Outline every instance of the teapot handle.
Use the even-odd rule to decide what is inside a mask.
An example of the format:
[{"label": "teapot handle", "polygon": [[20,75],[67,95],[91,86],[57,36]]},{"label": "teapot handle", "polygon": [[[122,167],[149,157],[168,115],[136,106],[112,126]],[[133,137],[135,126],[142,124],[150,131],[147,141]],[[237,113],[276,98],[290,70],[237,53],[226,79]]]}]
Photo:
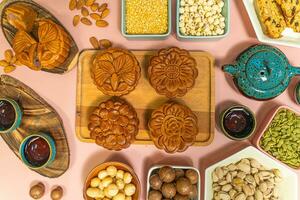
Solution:
[{"label": "teapot handle", "polygon": [[223,65],[222,70],[227,73],[232,74],[230,75],[234,76],[238,73],[238,69],[237,65],[231,64],[226,64],[228,65]]}]

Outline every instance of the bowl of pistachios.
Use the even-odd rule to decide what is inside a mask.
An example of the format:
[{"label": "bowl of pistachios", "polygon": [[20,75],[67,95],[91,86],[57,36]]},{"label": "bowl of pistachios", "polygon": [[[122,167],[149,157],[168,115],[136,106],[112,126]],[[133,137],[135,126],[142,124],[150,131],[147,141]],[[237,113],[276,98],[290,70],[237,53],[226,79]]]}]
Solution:
[{"label": "bowl of pistachios", "polygon": [[300,113],[287,106],[279,106],[273,113],[266,125],[262,129],[254,141],[259,150],[273,158],[285,164],[294,169],[300,169]]}]

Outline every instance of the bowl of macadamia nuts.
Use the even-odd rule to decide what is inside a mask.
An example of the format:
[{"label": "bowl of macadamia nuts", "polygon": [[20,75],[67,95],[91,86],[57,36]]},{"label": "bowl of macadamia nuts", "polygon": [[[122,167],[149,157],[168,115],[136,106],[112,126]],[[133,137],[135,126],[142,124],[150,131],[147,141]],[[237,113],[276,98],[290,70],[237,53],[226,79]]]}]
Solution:
[{"label": "bowl of macadamia nuts", "polygon": [[177,0],[176,28],[177,38],[181,40],[213,40],[220,39],[228,35],[230,27],[230,0]]},{"label": "bowl of macadamia nuts", "polygon": [[102,164],[101,164],[96,167],[91,171],[87,177],[84,185],[83,194],[85,200],[139,200],[140,188],[140,182],[137,176],[131,167],[123,163],[117,162],[107,162]]},{"label": "bowl of macadamia nuts", "polygon": [[148,173],[147,186],[147,200],[161,200],[165,199],[174,200],[200,200],[200,173],[196,168],[183,166],[155,166],[150,169]]}]

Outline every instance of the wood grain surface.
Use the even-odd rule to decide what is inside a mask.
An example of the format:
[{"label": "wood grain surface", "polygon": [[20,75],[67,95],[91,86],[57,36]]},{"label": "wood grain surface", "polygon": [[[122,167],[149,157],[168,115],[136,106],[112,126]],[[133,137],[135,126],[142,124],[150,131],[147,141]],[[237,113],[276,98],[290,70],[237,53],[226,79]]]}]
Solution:
[{"label": "wood grain surface", "polygon": [[[17,29],[16,29],[8,23],[5,13],[5,9],[9,6],[15,3],[20,3],[20,2],[25,5],[32,7],[37,13],[38,15],[37,19],[46,18],[52,20],[52,21],[61,26],[64,30],[70,37],[71,43],[71,47],[69,53],[69,55],[65,62],[61,65],[52,69],[45,69],[43,68],[40,70],[45,71],[51,73],[63,74],[73,69],[75,66],[78,58],[79,52],[78,48],[74,40],[71,35],[68,31],[49,11],[42,7],[38,4],[30,0],[3,0],[0,4],[0,5],[1,27],[4,35],[10,46],[12,46],[12,42],[15,35],[17,31]],[[34,26],[32,33],[37,33],[37,26]]]},{"label": "wood grain surface", "polygon": [[[214,103],[215,99],[214,84],[214,59],[209,53],[203,52],[190,52],[197,62],[197,67],[199,74],[194,88],[187,93],[183,98],[176,100],[185,104],[193,110],[197,117],[199,122],[199,132],[194,145],[199,146],[205,146],[210,144],[214,137],[214,126],[215,110]],[[76,133],[79,140],[83,142],[96,142],[90,138],[90,133],[87,127],[89,116],[99,103],[110,98],[98,90],[91,77],[90,68],[93,57],[97,52],[99,50],[86,50],[81,53],[79,57],[78,66],[77,95],[77,100]],[[155,51],[131,51],[137,57],[142,69],[142,74],[138,84],[134,91],[123,97],[136,109],[140,123],[139,132],[136,138],[135,144],[153,144],[148,133],[147,123],[152,111],[168,100],[167,98],[156,93],[149,83],[146,72],[148,63],[150,57],[155,54]]]},{"label": "wood grain surface", "polygon": [[12,98],[20,104],[23,111],[22,121],[20,127],[11,133],[1,134],[1,136],[13,152],[20,158],[19,152],[19,146],[24,138],[32,133],[42,132],[48,134],[50,134],[55,141],[57,154],[54,161],[47,167],[40,169],[31,169],[45,177],[54,178],[60,176],[67,170],[69,166],[70,154],[67,140],[61,118],[58,114],[50,105],[31,89],[27,86],[16,79],[6,75],[0,75],[0,97]]}]

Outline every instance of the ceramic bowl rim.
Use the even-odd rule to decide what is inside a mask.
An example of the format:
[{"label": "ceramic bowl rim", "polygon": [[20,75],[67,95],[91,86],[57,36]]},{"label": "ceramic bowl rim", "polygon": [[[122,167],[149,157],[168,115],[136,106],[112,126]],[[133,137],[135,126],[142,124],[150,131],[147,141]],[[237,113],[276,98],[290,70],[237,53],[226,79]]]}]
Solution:
[{"label": "ceramic bowl rim", "polygon": [[[256,117],[253,111],[250,110],[247,106],[241,105],[233,105],[226,109],[222,112],[221,117],[219,121],[220,121],[220,125],[221,129],[224,134],[224,135],[233,140],[237,141],[241,141],[245,140],[249,138],[255,133],[257,125],[257,122]],[[237,138],[232,136],[228,133],[224,127],[223,123],[224,121],[225,114],[229,112],[229,111],[234,108],[241,108],[247,111],[252,116],[253,120],[253,126],[251,130],[247,136],[241,138]]]},{"label": "ceramic bowl rim", "polygon": [[[27,166],[32,169],[40,169],[45,167],[51,164],[54,160],[56,156],[56,148],[54,139],[50,136],[44,133],[34,133],[36,134],[32,134],[25,137],[22,141],[19,148],[19,154],[21,155],[21,159],[23,163]],[[27,160],[24,154],[25,147],[28,141],[34,137],[39,137],[44,139],[47,143],[50,148],[50,154],[48,159],[43,165],[36,167],[30,164]]]},{"label": "ceramic bowl rim", "polygon": [[281,106],[277,106],[272,112],[269,119],[267,121],[263,126],[257,135],[257,136],[254,143],[257,148],[262,152],[268,156],[275,160],[292,169],[296,170],[300,170],[300,166],[296,168],[295,166],[295,168],[289,165],[288,165],[280,160],[276,158],[264,150],[259,144],[261,139],[265,132],[268,128],[272,122],[274,118],[279,111],[283,109],[286,109],[294,113],[299,116],[300,116],[300,112],[299,112],[292,108],[286,105],[279,105]]},{"label": "ceramic bowl rim", "polygon": [[10,98],[0,98],[0,101],[5,101],[9,103],[11,104],[9,105],[12,105],[14,109],[15,115],[14,123],[7,129],[2,131],[0,129],[0,134],[7,133],[9,133],[15,130],[20,126],[22,118],[22,112],[21,108],[18,103],[14,100]]}]

